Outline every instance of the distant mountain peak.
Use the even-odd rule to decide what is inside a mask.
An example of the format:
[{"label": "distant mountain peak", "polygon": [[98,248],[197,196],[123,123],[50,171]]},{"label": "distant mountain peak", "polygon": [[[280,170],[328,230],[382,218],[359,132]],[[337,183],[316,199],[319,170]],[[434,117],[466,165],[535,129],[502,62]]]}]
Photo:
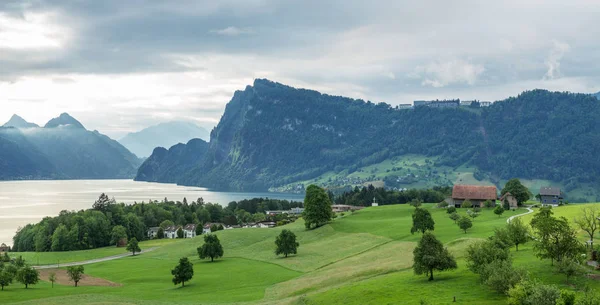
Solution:
[{"label": "distant mountain peak", "polygon": [[51,119],[44,127],[45,128],[54,128],[63,126],[66,127],[70,127],[84,129],[86,128],[77,120],[71,116],[67,113],[62,113],[59,117]]},{"label": "distant mountain peak", "polygon": [[18,115],[17,114],[13,114],[13,115],[8,122],[3,125],[3,127],[25,128],[31,128],[40,127],[36,124],[28,122]]}]

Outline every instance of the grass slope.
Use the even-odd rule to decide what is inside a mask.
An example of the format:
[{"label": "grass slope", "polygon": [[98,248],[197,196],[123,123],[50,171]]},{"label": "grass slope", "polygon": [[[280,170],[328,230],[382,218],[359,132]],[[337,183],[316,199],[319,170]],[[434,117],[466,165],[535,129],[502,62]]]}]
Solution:
[{"label": "grass slope", "polygon": [[[128,304],[232,304],[418,304],[422,299],[434,304],[450,304],[455,296],[458,304],[505,304],[505,297],[480,284],[476,275],[467,270],[464,255],[466,247],[473,241],[490,236],[495,228],[504,226],[508,217],[521,211],[507,211],[500,218],[485,208],[466,235],[448,217],[444,210],[425,205],[431,212],[436,222],[435,233],[457,258],[459,268],[453,271],[435,274],[436,281],[428,282],[426,277],[414,275],[412,269],[412,252],[421,234],[410,235],[412,206],[403,205],[369,208],[337,218],[328,225],[313,231],[305,231],[301,221],[285,226],[296,234],[300,243],[298,255],[280,259],[274,255],[274,239],[281,229],[241,229],[217,232],[225,250],[225,258],[214,263],[199,260],[195,249],[202,244],[202,237],[168,242],[158,250],[137,256],[85,266],[87,274],[123,284],[119,287],[76,287],[56,285],[52,290],[49,283],[42,282],[26,291],[20,284],[13,284],[0,293],[0,297],[8,303],[19,302],[26,304],[78,304],[83,303]],[[519,252],[512,251],[516,265],[525,266],[533,276],[566,289],[572,287],[565,284],[564,276],[557,274],[548,261],[540,261],[534,256],[530,245],[524,245]],[[184,288],[172,285],[170,271],[181,256],[188,256],[194,264],[195,276]],[[590,286],[599,289],[598,282],[582,277],[574,281],[576,287]],[[557,208],[556,213],[575,215],[580,205]],[[96,255],[98,256],[108,250],[98,248]]]}]

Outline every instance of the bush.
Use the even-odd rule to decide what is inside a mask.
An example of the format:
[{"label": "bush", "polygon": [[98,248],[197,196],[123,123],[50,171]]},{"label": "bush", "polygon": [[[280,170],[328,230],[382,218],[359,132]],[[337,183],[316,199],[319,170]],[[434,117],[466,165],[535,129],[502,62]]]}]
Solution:
[{"label": "bush", "polygon": [[472,202],[470,200],[466,199],[466,201],[465,199],[461,205],[461,208],[472,208],[473,206]]},{"label": "bush", "polygon": [[456,212],[456,208],[455,206],[451,206],[447,208],[447,213],[450,214],[454,213]]},{"label": "bush", "polygon": [[437,204],[438,208],[445,208],[449,206],[449,204],[445,201],[441,201],[443,202],[440,202]]},{"label": "bush", "polygon": [[487,200],[484,202],[484,206],[487,208],[492,208],[496,207],[496,205],[495,201]]}]

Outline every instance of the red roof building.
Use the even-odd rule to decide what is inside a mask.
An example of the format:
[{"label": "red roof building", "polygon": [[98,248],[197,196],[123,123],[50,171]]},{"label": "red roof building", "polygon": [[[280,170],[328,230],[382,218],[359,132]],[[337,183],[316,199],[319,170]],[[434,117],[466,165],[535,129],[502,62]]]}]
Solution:
[{"label": "red roof building", "polygon": [[498,197],[497,192],[497,188],[494,186],[487,186],[465,185],[454,185],[452,193],[452,200],[456,207],[460,207],[462,205],[463,201],[468,200],[472,202],[474,206],[478,206],[483,207],[485,201],[489,200],[495,202]]}]

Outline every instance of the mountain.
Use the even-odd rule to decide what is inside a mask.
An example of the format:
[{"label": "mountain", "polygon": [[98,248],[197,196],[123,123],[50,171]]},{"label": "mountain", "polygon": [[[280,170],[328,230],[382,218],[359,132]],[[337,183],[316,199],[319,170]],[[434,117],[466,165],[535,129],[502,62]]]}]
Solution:
[{"label": "mountain", "polygon": [[[149,169],[135,179],[145,180],[152,176],[159,182],[174,182],[186,185],[197,185],[219,190],[262,191],[298,183],[317,183],[325,185],[337,177],[349,184],[353,184],[394,177],[393,181],[406,181],[420,183],[425,180],[437,184],[448,184],[467,181],[492,183],[500,186],[502,181],[515,177],[539,181],[544,184],[555,183],[570,191],[588,186],[591,191],[600,184],[600,160],[592,152],[600,150],[600,126],[594,122],[600,115],[600,102],[590,95],[540,90],[532,90],[482,108],[443,108],[418,107],[408,110],[398,110],[385,103],[375,103],[324,94],[311,90],[297,89],[274,82],[259,79],[242,91],[235,92],[216,128],[212,132],[207,151],[198,153],[198,161],[184,165],[177,159],[180,170],[188,166],[186,171],[158,178]],[[164,168],[175,162],[170,158],[165,158],[165,150],[158,150],[151,157],[154,168]]]},{"label": "mountain", "polygon": [[168,150],[162,147],[155,148],[152,154],[139,168],[136,180],[141,181],[173,183],[177,183],[179,179],[180,175],[187,172],[197,166],[203,159],[208,147],[208,143],[201,139],[192,139],[186,144],[178,144],[173,146]]},{"label": "mountain", "polygon": [[593,94],[596,98],[600,100],[600,92],[599,92],[595,94]]},{"label": "mountain", "polygon": [[61,114],[60,116],[49,121],[44,128],[30,128],[26,129],[10,128],[0,128],[0,180],[37,179],[101,179],[130,178],[134,176],[141,162],[137,157],[117,142],[98,132],[86,130],[81,123],[67,114]]},{"label": "mountain", "polygon": [[14,114],[7,123],[5,123],[2,127],[26,128],[35,128],[40,127],[36,124],[27,122],[21,117],[15,114]]},{"label": "mountain", "polygon": [[128,134],[119,141],[121,144],[140,157],[145,157],[150,156],[156,147],[168,147],[180,143],[185,143],[192,139],[197,138],[205,140],[209,140],[209,132],[205,129],[193,123],[187,122],[172,121],[172,122],[161,123],[157,125],[146,128],[138,132]]},{"label": "mountain", "polygon": [[69,127],[83,129],[85,129],[83,125],[78,121],[77,120],[66,113],[62,113],[59,117],[51,119],[44,127],[45,128]]}]

